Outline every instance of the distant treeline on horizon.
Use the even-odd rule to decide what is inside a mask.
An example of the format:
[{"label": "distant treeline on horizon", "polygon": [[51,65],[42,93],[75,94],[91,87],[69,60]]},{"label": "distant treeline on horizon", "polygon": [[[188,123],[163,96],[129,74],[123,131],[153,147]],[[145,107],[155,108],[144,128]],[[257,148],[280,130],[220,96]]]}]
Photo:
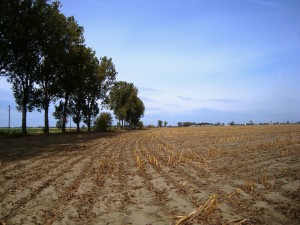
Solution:
[{"label": "distant treeline on horizon", "polygon": [[[224,126],[227,124],[218,122],[217,123],[213,123],[203,122],[199,123],[193,122],[178,122],[177,125],[179,127],[199,126]],[[232,121],[226,125],[234,126],[241,125],[268,125],[285,124],[300,124],[300,121],[294,122],[295,123],[291,123],[288,121],[284,122],[280,122],[258,123],[256,124],[251,121],[247,123],[244,123],[238,124]]]}]

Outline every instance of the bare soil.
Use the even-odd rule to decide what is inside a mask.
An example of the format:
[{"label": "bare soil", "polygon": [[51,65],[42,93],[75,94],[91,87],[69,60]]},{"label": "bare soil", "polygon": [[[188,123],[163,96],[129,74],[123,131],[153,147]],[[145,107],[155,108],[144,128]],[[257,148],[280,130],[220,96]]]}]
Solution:
[{"label": "bare soil", "polygon": [[207,209],[179,224],[300,224],[300,125],[271,125],[265,126],[166,128],[123,132],[40,136],[0,139],[0,224],[113,224],[154,225],[175,224],[179,219],[203,206],[209,197],[214,196],[217,203],[213,209]]}]

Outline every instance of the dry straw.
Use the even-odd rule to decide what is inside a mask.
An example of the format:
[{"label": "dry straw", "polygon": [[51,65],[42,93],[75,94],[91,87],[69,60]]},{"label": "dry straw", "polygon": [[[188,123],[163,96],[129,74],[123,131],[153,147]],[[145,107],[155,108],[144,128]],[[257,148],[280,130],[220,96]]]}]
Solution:
[{"label": "dry straw", "polygon": [[217,201],[217,196],[214,194],[212,194],[205,203],[206,204],[200,205],[198,209],[184,216],[180,216],[179,218],[181,218],[175,222],[175,225],[179,225],[186,222],[194,220],[196,218],[202,218],[204,219],[213,212],[216,208],[218,204]]},{"label": "dry straw", "polygon": [[250,220],[248,219],[241,219],[239,220],[233,221],[234,225],[241,225]]},{"label": "dry straw", "polygon": [[138,168],[141,168],[143,164],[143,163],[139,155],[136,155],[136,161]]},{"label": "dry straw", "polygon": [[239,189],[235,189],[235,190],[231,192],[231,193],[226,196],[229,198],[230,198],[234,196],[238,196],[236,197],[240,198],[241,193],[240,195],[241,190]]}]

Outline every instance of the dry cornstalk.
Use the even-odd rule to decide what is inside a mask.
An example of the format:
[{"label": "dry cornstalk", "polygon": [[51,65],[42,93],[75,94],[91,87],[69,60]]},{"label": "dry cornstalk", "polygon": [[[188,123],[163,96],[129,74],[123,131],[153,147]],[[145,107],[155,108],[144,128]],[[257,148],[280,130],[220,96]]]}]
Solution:
[{"label": "dry cornstalk", "polygon": [[234,196],[238,196],[236,197],[240,198],[240,189],[236,189],[229,194],[228,193],[227,197],[230,198]]},{"label": "dry cornstalk", "polygon": [[270,185],[270,183],[268,177],[266,173],[263,173],[261,176],[261,182],[267,189]]},{"label": "dry cornstalk", "polygon": [[251,180],[247,180],[249,181],[246,181],[243,187],[245,191],[249,191],[250,192],[254,190],[255,189],[255,185],[253,181]]},{"label": "dry cornstalk", "polygon": [[170,155],[168,158],[168,164],[174,167],[176,167],[176,161],[174,157]]},{"label": "dry cornstalk", "polygon": [[180,182],[178,186],[181,191],[183,191],[188,188],[191,186],[189,186],[187,181],[183,181],[185,182]]},{"label": "dry cornstalk", "polygon": [[206,157],[203,157],[203,160],[207,168],[208,166],[209,168],[208,164],[207,159]]},{"label": "dry cornstalk", "polygon": [[180,163],[183,157],[183,151],[181,151],[179,159],[179,161]]},{"label": "dry cornstalk", "polygon": [[249,220],[250,219],[240,219],[242,220],[232,221],[235,222],[234,225],[241,225],[245,222]]},{"label": "dry cornstalk", "polygon": [[160,166],[158,160],[155,156],[148,155],[148,159],[150,163],[151,164],[157,167],[158,169]]},{"label": "dry cornstalk", "polygon": [[198,211],[194,211],[190,213],[185,216],[178,216],[182,218],[178,220],[177,220],[175,224],[176,225],[178,225],[189,220],[191,220],[191,218],[196,218],[194,216],[197,212]]},{"label": "dry cornstalk", "polygon": [[152,163],[152,158],[148,153],[148,159],[150,163],[151,165]]},{"label": "dry cornstalk", "polygon": [[96,181],[98,186],[101,186],[101,176],[102,175],[98,174],[96,176]]},{"label": "dry cornstalk", "polygon": [[160,166],[157,158],[155,156],[154,159],[154,163],[156,167],[159,167]]},{"label": "dry cornstalk", "polygon": [[204,205],[200,205],[198,209],[186,215],[181,217],[180,219],[175,222],[175,225],[179,225],[185,222],[194,220],[197,217],[205,217],[212,213],[216,208],[217,206],[217,196],[214,194],[212,194],[205,203]]},{"label": "dry cornstalk", "polygon": [[246,181],[243,187],[244,190],[257,196],[260,196],[261,194],[257,189],[257,188],[253,181],[249,180],[251,181]]},{"label": "dry cornstalk", "polygon": [[141,168],[142,166],[142,161],[139,155],[136,155],[136,161],[138,168]]}]

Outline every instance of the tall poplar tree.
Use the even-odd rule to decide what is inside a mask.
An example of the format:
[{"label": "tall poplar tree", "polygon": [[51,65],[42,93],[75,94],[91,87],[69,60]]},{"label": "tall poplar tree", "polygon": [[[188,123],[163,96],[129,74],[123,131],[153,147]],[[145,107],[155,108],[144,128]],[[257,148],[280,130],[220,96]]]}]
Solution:
[{"label": "tall poplar tree", "polygon": [[57,90],[56,87],[61,75],[59,69],[58,69],[64,56],[66,43],[65,38],[66,33],[67,21],[66,17],[59,11],[60,4],[58,2],[54,2],[52,5],[45,10],[45,16],[43,20],[42,29],[40,29],[38,40],[41,47],[42,59],[38,70],[36,82],[38,86],[38,95],[39,97],[36,102],[37,107],[39,111],[44,110],[44,131],[47,135],[49,132],[49,108],[51,101],[55,100]]},{"label": "tall poplar tree", "polygon": [[27,112],[32,111],[35,105],[36,90],[35,85],[38,69],[43,57],[39,43],[38,38],[40,34],[46,9],[49,5],[46,0],[1,0],[0,20],[0,49],[1,47],[0,56],[1,74],[7,77],[7,79],[12,85],[13,92],[17,105],[17,109],[22,112],[22,134],[27,134]]},{"label": "tall poplar tree", "polygon": [[69,116],[69,102],[72,95],[76,89],[76,85],[78,85],[78,81],[76,81],[77,75],[78,65],[80,62],[80,56],[82,48],[80,47],[84,45],[83,31],[83,27],[79,26],[73,17],[68,17],[65,27],[65,33],[63,41],[64,43],[64,48],[60,57],[60,62],[57,67],[57,72],[58,74],[56,82],[56,87],[55,91],[57,98],[61,98],[61,104],[63,104],[62,133],[66,132],[66,128],[67,116]]},{"label": "tall poplar tree", "polygon": [[73,120],[76,124],[77,128],[78,133],[80,129],[80,123],[84,117],[83,116],[83,112],[86,107],[87,98],[94,90],[93,86],[98,84],[94,82],[94,79],[97,75],[97,70],[99,63],[95,55],[95,52],[91,49],[81,45],[80,51],[78,53],[78,61],[77,70],[74,75],[76,75],[76,79],[74,85],[74,89],[72,94],[70,98],[70,107]]}]

